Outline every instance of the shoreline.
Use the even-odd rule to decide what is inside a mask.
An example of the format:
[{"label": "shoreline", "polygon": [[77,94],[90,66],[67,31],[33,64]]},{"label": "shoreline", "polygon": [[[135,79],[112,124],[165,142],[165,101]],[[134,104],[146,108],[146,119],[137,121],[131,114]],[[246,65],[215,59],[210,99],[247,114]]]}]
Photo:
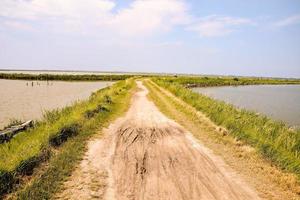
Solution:
[{"label": "shoreline", "polygon": [[283,170],[295,173],[300,178],[300,159],[299,155],[300,149],[300,129],[296,129],[295,131],[290,130],[286,124],[277,122],[265,116],[262,116],[250,111],[237,109],[236,107],[221,101],[215,100],[209,97],[194,92],[186,88],[181,83],[171,82],[158,78],[153,80],[156,84],[163,88],[164,88],[183,101],[204,114],[216,124],[225,128],[238,140],[242,141],[257,149],[257,150],[262,156],[271,161]]},{"label": "shoreline", "polygon": [[[73,168],[84,151],[86,141],[102,127],[107,122],[117,115],[121,114],[127,106],[133,84],[131,79],[126,81],[120,81],[109,87],[101,89],[91,95],[88,100],[82,101],[58,111],[48,112],[44,120],[40,121],[34,128],[17,134],[13,139],[6,143],[0,145],[0,177],[0,196],[4,195],[8,193],[18,191],[22,195],[30,195],[26,192],[31,186],[31,195],[34,189],[39,194],[48,189],[52,190],[48,195],[52,194],[53,189],[57,189],[58,185]],[[36,173],[41,173],[45,176],[54,177],[46,179],[33,176],[31,181],[26,180]],[[47,168],[42,170],[42,172],[37,172],[40,166],[43,168],[44,163],[48,163]],[[53,184],[57,186],[52,189],[48,187]]]},{"label": "shoreline", "polygon": [[87,100],[92,94],[100,89],[112,85],[116,81],[104,81],[82,82],[53,81],[39,81],[17,80],[0,79],[0,89],[3,94],[0,99],[0,128],[9,125],[11,121],[19,120],[23,121],[30,120],[42,120],[45,113],[50,112],[57,109],[61,110],[79,101]]}]

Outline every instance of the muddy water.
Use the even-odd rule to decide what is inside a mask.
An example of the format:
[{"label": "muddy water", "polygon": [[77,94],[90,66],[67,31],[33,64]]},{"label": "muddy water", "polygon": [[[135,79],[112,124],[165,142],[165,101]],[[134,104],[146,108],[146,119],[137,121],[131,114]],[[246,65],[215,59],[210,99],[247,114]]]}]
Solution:
[{"label": "muddy water", "polygon": [[79,100],[87,99],[91,94],[93,92],[113,84],[113,82],[81,82],[45,81],[36,81],[10,80],[4,80],[0,79],[0,129],[9,123],[11,119],[29,120],[30,119],[40,119],[45,111],[63,107],[72,104],[74,101]]},{"label": "muddy water", "polygon": [[289,125],[300,127],[300,85],[259,85],[257,86],[245,86],[231,87],[233,86],[225,87],[197,88],[192,89],[195,91],[209,96],[217,99],[225,101],[239,107],[258,112],[266,115],[277,120],[283,121]]}]

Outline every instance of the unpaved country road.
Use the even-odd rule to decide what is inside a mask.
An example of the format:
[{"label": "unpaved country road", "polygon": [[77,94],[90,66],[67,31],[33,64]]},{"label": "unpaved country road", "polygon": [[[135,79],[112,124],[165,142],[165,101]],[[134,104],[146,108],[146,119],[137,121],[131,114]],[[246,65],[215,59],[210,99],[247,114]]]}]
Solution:
[{"label": "unpaved country road", "polygon": [[259,199],[255,191],[252,189],[225,164],[222,160],[196,141],[193,136],[178,124],[164,116],[153,103],[147,99],[148,90],[143,86],[142,82],[137,82],[139,90],[134,94],[130,108],[124,117],[118,119],[105,130],[105,137],[96,139],[89,142],[88,149],[84,158],[81,163],[70,178],[64,185],[64,191],[57,196],[58,199],[86,199],[129,200],[142,200],[147,199],[160,200],[209,200],[218,199],[222,200],[251,199]]}]

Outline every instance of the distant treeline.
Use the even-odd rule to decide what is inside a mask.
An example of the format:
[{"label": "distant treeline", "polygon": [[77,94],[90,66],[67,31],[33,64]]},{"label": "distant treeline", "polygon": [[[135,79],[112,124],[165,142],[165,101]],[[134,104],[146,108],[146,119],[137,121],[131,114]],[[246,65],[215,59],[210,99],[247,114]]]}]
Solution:
[{"label": "distant treeline", "polygon": [[0,79],[4,79],[23,80],[39,80],[43,81],[52,80],[73,81],[111,81],[124,80],[133,76],[134,75],[119,75],[115,74],[95,75],[89,74],[91,75],[79,75],[49,74],[32,74],[14,73],[10,74],[6,73],[0,73]]},{"label": "distant treeline", "polygon": [[177,76],[173,77],[164,77],[160,78],[161,80],[166,81],[170,83],[174,82],[178,83],[187,87],[202,87],[219,86],[223,86],[248,85],[271,84],[300,84],[300,79],[290,79],[268,78],[256,78],[234,77],[195,77],[181,76],[175,77]]}]

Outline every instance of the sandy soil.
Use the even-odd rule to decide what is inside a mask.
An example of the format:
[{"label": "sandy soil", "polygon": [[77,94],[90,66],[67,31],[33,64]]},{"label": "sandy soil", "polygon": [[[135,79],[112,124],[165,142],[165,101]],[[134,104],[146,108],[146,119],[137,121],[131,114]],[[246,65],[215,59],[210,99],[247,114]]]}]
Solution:
[{"label": "sandy soil", "polygon": [[251,188],[232,170],[219,158],[193,138],[193,136],[178,124],[164,116],[152,102],[148,100],[147,96],[148,90],[138,81],[139,90],[135,93],[129,110],[125,116],[117,120],[105,130],[105,137],[101,139],[97,138],[89,142],[88,149],[85,156],[81,163],[70,178],[64,185],[64,191],[57,196],[58,199],[86,199],[129,200],[155,199],[169,200],[184,199],[188,200],[199,199],[211,200],[216,199],[228,200],[243,199],[259,199],[256,192]]}]

